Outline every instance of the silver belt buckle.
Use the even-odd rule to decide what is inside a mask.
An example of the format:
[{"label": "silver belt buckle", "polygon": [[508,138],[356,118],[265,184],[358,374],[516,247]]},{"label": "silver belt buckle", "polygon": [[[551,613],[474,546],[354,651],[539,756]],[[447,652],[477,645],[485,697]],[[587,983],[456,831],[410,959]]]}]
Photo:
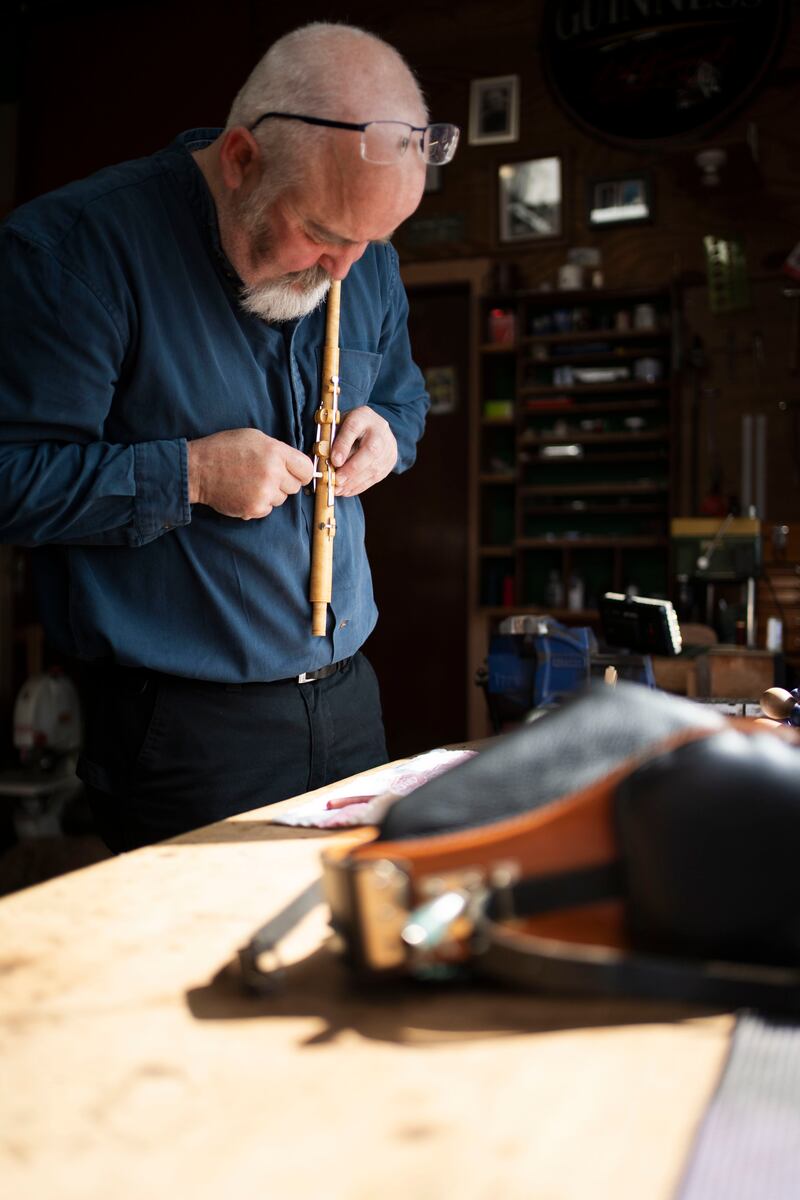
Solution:
[{"label": "silver belt buckle", "polygon": [[309,674],[310,673],[303,672],[297,676],[296,682],[299,684],[309,683],[314,681],[314,677],[313,673]]}]

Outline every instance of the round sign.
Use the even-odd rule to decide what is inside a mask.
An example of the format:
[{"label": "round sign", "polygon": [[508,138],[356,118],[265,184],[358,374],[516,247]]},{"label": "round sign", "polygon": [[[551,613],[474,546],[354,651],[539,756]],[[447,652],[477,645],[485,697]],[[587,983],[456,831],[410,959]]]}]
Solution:
[{"label": "round sign", "polygon": [[544,69],[558,100],[581,125],[612,141],[641,147],[697,133],[721,121],[742,104],[762,78],[783,38],[786,14],[785,0],[544,0],[542,54]]}]

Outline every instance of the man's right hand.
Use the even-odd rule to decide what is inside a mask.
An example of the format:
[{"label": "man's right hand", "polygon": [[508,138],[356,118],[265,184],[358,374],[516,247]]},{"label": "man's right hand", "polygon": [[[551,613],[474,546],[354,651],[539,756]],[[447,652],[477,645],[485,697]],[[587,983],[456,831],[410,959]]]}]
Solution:
[{"label": "man's right hand", "polygon": [[188,442],[189,486],[189,502],[207,505],[223,515],[247,520],[264,517],[311,481],[313,472],[312,460],[302,452],[255,429],[243,428],[223,431]]}]

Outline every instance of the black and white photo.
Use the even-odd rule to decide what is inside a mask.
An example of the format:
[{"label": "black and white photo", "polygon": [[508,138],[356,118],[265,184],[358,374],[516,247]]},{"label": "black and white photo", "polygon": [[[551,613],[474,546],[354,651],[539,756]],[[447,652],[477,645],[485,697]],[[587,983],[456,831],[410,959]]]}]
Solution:
[{"label": "black and white photo", "polygon": [[469,144],[494,144],[515,142],[519,136],[519,76],[510,75],[474,80],[470,84]]},{"label": "black and white photo", "polygon": [[499,234],[501,242],[558,237],[562,232],[562,166],[560,158],[551,156],[499,166]]}]

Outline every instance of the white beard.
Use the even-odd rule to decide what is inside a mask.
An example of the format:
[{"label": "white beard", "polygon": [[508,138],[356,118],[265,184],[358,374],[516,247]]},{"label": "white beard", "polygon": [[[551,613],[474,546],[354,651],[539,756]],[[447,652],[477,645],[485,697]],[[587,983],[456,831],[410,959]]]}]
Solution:
[{"label": "white beard", "polygon": [[[318,308],[324,300],[330,287],[331,278],[323,268],[317,265],[301,270],[288,273],[264,283],[245,286],[239,296],[239,302],[246,312],[268,322],[283,322],[301,318]],[[242,202],[235,202],[234,219],[244,231],[250,243],[249,254],[252,261],[257,264],[270,256],[274,251],[274,234],[264,217],[274,197],[269,190],[262,189]]]},{"label": "white beard", "polygon": [[245,311],[263,320],[271,322],[282,322],[300,318],[312,312],[322,304],[330,287],[330,277],[319,268],[311,268],[307,271],[301,272],[262,284],[245,287],[240,296],[240,302]]}]

